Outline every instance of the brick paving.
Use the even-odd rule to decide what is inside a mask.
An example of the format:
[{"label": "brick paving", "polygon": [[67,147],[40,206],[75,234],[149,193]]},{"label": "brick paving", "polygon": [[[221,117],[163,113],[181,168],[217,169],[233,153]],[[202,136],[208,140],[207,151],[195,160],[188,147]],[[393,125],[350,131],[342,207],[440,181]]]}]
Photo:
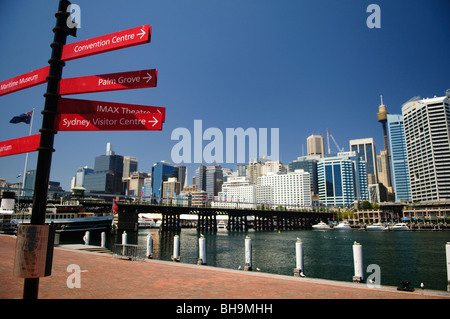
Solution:
[{"label": "brick paving", "polygon": [[[39,299],[210,299],[370,299],[411,299],[450,298],[450,294],[443,292],[435,294],[429,291],[401,292],[388,288],[370,289],[364,284],[343,283],[300,278],[217,268],[154,260],[134,261],[113,258],[111,255],[70,250],[56,247],[54,253],[52,275],[40,279],[39,292]],[[13,277],[13,269],[16,239],[11,236],[0,235],[0,299],[21,299],[23,291],[23,278]],[[67,267],[71,264],[78,264],[81,269],[81,288],[68,288],[67,281],[69,274]]]}]

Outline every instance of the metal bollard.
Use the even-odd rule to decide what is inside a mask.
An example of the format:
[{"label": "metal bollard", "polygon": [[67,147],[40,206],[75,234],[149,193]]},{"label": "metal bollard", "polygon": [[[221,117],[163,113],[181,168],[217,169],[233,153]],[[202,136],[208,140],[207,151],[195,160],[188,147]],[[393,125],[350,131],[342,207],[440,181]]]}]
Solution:
[{"label": "metal bollard", "polygon": [[252,241],[250,237],[248,236],[246,236],[245,241],[245,263],[244,270],[248,271],[252,271]]},{"label": "metal bollard", "polygon": [[300,238],[297,238],[296,245],[296,267],[294,270],[294,276],[297,277],[305,277],[304,273],[303,272],[303,244]]},{"label": "metal bollard", "polygon": [[198,265],[206,265],[206,240],[204,236],[202,234],[201,237],[199,239],[199,254]]},{"label": "metal bollard", "polygon": [[172,261],[179,262],[180,260],[180,252],[179,254],[180,248],[180,239],[179,235],[175,235],[174,238],[174,243],[173,252]]},{"label": "metal bollard", "polygon": [[354,267],[354,271],[353,282],[357,282],[359,283],[363,282],[363,259],[362,244],[358,243],[355,241],[353,245],[353,251]]}]

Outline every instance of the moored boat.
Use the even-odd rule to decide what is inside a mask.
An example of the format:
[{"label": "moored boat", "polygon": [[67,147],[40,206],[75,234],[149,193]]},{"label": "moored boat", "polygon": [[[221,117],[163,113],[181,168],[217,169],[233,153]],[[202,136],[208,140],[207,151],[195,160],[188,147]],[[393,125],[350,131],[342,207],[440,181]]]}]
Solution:
[{"label": "moored boat", "polygon": [[342,221],[344,222],[339,222],[335,227],[334,225],[334,229],[341,230],[350,230],[352,229],[348,221]]},{"label": "moored boat", "polygon": [[407,224],[405,223],[399,223],[395,224],[392,228],[392,230],[397,231],[402,231],[409,230],[409,228]]},{"label": "moored boat", "polygon": [[315,230],[330,230],[332,229],[330,225],[327,224],[322,221],[317,224],[313,225],[312,224],[312,228]]},{"label": "moored boat", "polygon": [[373,223],[375,224],[367,225],[366,228],[367,230],[372,231],[381,231],[386,230],[386,226],[381,223]]}]

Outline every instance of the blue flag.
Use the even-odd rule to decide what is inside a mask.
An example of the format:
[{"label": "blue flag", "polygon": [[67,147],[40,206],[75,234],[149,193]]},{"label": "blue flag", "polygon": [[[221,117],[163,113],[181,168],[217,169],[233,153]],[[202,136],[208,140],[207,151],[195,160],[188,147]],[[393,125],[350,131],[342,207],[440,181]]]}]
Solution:
[{"label": "blue flag", "polygon": [[22,122],[27,123],[25,124],[30,124],[33,111],[28,111],[30,112],[22,113],[21,115],[13,117],[10,121],[10,123],[16,124]]}]

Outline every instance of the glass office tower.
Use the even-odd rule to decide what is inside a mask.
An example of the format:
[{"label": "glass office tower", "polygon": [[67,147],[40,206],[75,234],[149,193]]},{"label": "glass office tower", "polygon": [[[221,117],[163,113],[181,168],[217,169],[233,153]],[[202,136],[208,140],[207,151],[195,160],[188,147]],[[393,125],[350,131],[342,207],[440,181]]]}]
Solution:
[{"label": "glass office tower", "polygon": [[390,160],[392,185],[394,189],[396,202],[399,202],[411,200],[411,191],[407,157],[406,144],[403,119],[402,115],[387,114],[387,124],[389,147]]}]

